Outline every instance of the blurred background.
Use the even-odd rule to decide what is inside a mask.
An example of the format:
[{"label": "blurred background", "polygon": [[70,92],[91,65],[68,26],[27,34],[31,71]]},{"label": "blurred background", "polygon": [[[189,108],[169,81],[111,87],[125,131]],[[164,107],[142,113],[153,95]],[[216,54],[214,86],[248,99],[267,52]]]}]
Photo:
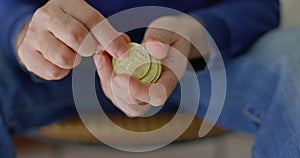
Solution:
[{"label": "blurred background", "polygon": [[155,157],[160,158],[160,157],[167,158],[181,158],[185,157],[190,158],[251,158],[251,145],[253,141],[253,137],[249,135],[235,132],[231,132],[224,134],[220,135],[211,137],[205,139],[176,143],[169,145],[166,147],[152,152],[140,153],[132,153],[124,152],[116,150],[104,145],[81,144],[66,142],[49,141],[32,139],[22,138],[17,138],[20,140],[17,144],[17,152],[18,158],[81,158],[114,158],[118,157],[127,158],[151,158]]},{"label": "blurred background", "polygon": [[[226,132],[217,129],[216,134],[203,139],[190,140],[174,143],[162,149],[156,151],[144,153],[134,153],[122,152],[111,148],[106,145],[76,141],[77,140],[86,139],[86,137],[81,135],[73,136],[73,141],[69,141],[58,139],[59,136],[54,134],[54,138],[36,137],[30,135],[22,136],[18,136],[14,138],[17,150],[17,157],[20,158],[79,158],[83,157],[87,158],[102,157],[109,158],[120,157],[125,158],[146,157],[144,158],[153,157],[160,157],[162,156],[166,158],[172,157],[173,158],[189,157],[213,158],[251,158],[251,147],[254,140],[253,136],[243,133],[226,131]],[[282,0],[282,20],[281,27],[285,27],[300,26],[300,0]],[[49,135],[47,132],[53,130],[53,127],[43,129],[45,133]],[[192,138],[192,134],[187,133],[187,138]],[[69,134],[64,133],[66,138]],[[53,136],[53,132],[49,134]],[[74,137],[78,137],[74,140]]]}]

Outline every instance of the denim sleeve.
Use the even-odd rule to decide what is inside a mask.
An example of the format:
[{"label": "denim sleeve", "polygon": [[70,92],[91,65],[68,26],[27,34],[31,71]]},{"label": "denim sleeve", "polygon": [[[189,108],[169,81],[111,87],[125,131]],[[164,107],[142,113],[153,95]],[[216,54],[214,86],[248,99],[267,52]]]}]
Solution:
[{"label": "denim sleeve", "polygon": [[16,57],[15,42],[18,35],[21,29],[24,25],[31,17],[37,8],[46,2],[43,0],[38,1],[30,0],[0,0],[0,19],[1,23],[0,28],[0,47],[5,55],[14,62],[16,63],[17,61]]},{"label": "denim sleeve", "polygon": [[225,62],[231,59],[250,45],[255,40],[261,35],[266,32],[278,26],[280,17],[279,10],[279,0],[221,0],[221,1],[206,8],[197,10],[189,14],[199,20],[215,41],[219,48]]}]

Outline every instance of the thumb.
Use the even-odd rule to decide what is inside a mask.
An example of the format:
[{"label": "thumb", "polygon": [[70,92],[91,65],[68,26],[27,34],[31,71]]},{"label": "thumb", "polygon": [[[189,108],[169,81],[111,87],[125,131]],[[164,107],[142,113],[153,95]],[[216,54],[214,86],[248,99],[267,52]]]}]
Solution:
[{"label": "thumb", "polygon": [[174,33],[163,29],[155,28],[148,28],[146,32],[144,37],[143,44],[149,53],[151,55],[156,58],[161,59],[165,58],[168,55],[169,47],[172,43],[174,43],[173,35]]}]

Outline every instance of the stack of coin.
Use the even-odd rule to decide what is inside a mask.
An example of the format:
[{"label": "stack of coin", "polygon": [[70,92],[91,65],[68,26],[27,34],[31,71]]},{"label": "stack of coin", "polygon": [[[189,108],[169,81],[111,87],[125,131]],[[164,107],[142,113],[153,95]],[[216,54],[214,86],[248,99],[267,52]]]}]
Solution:
[{"label": "stack of coin", "polygon": [[124,56],[118,59],[114,58],[112,60],[113,67],[116,74],[125,74],[130,75],[138,79],[142,82],[146,84],[147,83],[155,83],[159,78],[161,74],[162,68],[161,61],[151,56],[143,46],[139,44],[135,43],[131,42],[133,43],[129,43],[129,53],[128,53]]}]

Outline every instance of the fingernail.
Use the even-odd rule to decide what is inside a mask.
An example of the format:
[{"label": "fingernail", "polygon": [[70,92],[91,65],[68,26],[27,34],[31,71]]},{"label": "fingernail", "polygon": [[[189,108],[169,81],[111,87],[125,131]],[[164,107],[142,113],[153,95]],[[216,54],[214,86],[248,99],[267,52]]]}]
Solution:
[{"label": "fingernail", "polygon": [[152,55],[157,58],[162,59],[166,57],[168,50],[168,49],[165,44],[162,43],[158,41],[153,39],[150,39],[146,41],[149,43],[146,43],[146,48],[150,53]]},{"label": "fingernail", "polygon": [[121,76],[117,75],[117,77],[116,75],[114,79],[117,84],[122,88],[128,88],[129,84],[129,80]]},{"label": "fingernail", "polygon": [[158,40],[154,39],[150,39],[146,42],[150,42],[156,44],[158,44],[156,45],[164,49],[164,50],[168,50],[167,49],[166,45],[162,42]]},{"label": "fingernail", "polygon": [[166,100],[167,96],[167,92],[164,86],[160,84],[157,83],[152,85],[151,86],[149,90],[149,95],[151,99],[151,103],[155,104],[153,105],[155,106],[159,106],[163,104]]}]

